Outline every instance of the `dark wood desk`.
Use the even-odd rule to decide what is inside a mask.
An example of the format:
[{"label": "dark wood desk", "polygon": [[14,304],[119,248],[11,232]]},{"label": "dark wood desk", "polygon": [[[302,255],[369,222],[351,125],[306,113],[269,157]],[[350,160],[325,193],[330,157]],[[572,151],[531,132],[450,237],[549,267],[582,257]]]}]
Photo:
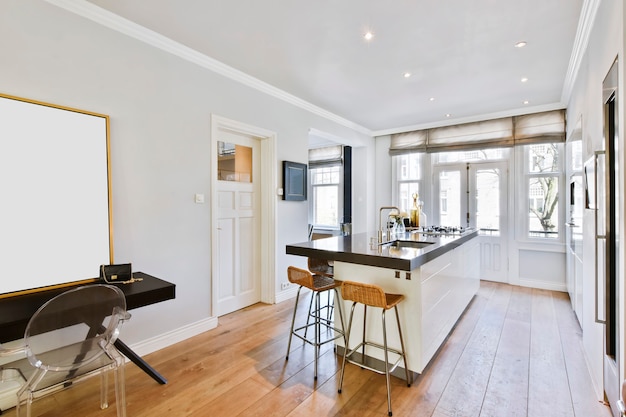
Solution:
[{"label": "dark wood desk", "polygon": [[[30,319],[37,309],[48,300],[73,287],[64,287],[51,290],[47,290],[0,299],[0,342],[7,342],[23,338],[26,327]],[[168,300],[175,298],[175,284],[157,278],[141,272],[134,272],[133,276],[143,280],[128,284],[117,284],[126,296],[127,308],[129,310]],[[117,349],[159,383],[164,384],[168,381],[162,376],[119,339],[115,343]]]}]

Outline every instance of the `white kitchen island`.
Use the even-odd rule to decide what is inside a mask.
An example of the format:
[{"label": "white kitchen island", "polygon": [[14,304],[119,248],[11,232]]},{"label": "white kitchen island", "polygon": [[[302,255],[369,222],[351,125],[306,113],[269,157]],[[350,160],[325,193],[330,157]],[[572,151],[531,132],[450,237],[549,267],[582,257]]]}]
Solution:
[{"label": "white kitchen island", "polygon": [[[418,233],[408,233],[395,239],[408,243],[406,247],[372,244],[371,235],[367,234],[329,238],[301,244],[287,246],[287,253],[332,260],[334,264],[335,279],[355,281],[379,285],[387,292],[405,295],[405,300],[398,306],[409,368],[412,372],[421,373],[433,357],[479,289],[479,248],[476,230],[461,236],[449,236],[435,237],[422,235]],[[380,309],[368,308],[367,321],[367,337],[382,345],[382,326]],[[358,344],[362,337],[362,316],[363,306],[357,304],[352,330],[350,346]],[[393,311],[389,311],[386,316],[389,347],[400,348]],[[369,358],[382,361],[384,355],[377,349],[368,349],[366,354]],[[346,327],[352,303],[342,301]],[[410,247],[411,242],[424,242],[424,248]],[[404,371],[400,369],[393,374],[404,378]],[[343,339],[337,339],[338,346],[343,348]]]}]

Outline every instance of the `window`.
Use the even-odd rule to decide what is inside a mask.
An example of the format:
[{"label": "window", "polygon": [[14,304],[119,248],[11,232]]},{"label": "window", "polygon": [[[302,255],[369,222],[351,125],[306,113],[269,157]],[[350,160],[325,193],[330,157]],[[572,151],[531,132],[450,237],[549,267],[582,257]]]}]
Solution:
[{"label": "window", "polygon": [[523,150],[527,206],[526,207],[528,219],[527,226],[527,236],[531,238],[540,238],[559,239],[559,206],[560,180],[562,173],[560,158],[562,145],[555,143],[543,143],[525,146]]},{"label": "window", "polygon": [[[412,195],[416,193],[420,194],[420,183],[422,179],[422,161],[425,155],[421,153],[413,153],[411,154],[398,155],[393,157],[393,162],[395,165],[395,191],[396,195],[394,199],[396,205],[403,211],[409,211],[413,206],[413,199]],[[420,199],[424,197],[420,195]]]},{"label": "window", "polygon": [[482,149],[462,151],[440,152],[433,155],[435,164],[440,164],[461,162],[462,163],[471,162],[486,161],[501,160],[508,157],[508,150],[501,148],[490,148],[488,149]]},{"label": "window", "polygon": [[334,165],[310,169],[310,177],[311,195],[310,202],[311,206],[312,222],[313,226],[339,228],[341,202],[341,189],[342,165]]}]

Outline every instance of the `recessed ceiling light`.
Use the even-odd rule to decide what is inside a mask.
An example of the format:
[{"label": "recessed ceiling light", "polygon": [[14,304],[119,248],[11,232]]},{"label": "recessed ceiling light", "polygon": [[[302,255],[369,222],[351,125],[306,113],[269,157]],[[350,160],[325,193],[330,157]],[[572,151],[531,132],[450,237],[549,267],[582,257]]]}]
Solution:
[{"label": "recessed ceiling light", "polygon": [[529,104],[529,100],[524,100],[523,103],[525,105]]},{"label": "recessed ceiling light", "polygon": [[523,83],[524,83],[528,81],[528,78],[526,77],[522,77],[520,81]]},{"label": "recessed ceiling light", "polygon": [[403,74],[404,78],[408,78],[411,77],[411,73],[410,72],[406,72],[404,73]]},{"label": "recessed ceiling light", "polygon": [[430,96],[429,101],[433,102],[431,101],[435,101],[435,97],[431,97]]},{"label": "recessed ceiling light", "polygon": [[367,41],[370,41],[374,36],[374,35],[371,31],[367,31],[364,35],[364,39]]},{"label": "recessed ceiling light", "polygon": [[451,113],[450,115],[449,113],[445,115],[447,118],[451,117]]},{"label": "recessed ceiling light", "polygon": [[519,41],[521,42],[517,42],[514,46],[517,48],[522,48],[526,46],[527,44],[527,42],[525,41]]}]

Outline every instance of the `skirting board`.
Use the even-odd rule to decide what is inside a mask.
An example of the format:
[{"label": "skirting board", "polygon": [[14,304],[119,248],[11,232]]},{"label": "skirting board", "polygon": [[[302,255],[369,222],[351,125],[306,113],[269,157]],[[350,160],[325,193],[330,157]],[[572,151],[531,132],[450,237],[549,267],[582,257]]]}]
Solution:
[{"label": "skirting board", "polygon": [[218,321],[218,317],[211,317],[192,323],[183,327],[157,336],[132,345],[131,349],[140,356],[143,356],[167,347],[217,327]]},{"label": "skirting board", "polygon": [[[211,317],[192,323],[183,327],[154,337],[137,343],[130,346],[132,350],[140,356],[146,355],[167,347],[217,327],[218,321],[218,317]],[[293,298],[297,295],[298,287],[292,284],[289,289],[280,292],[275,295],[275,302],[279,303]]]},{"label": "skirting board", "polygon": [[517,284],[520,286],[534,288],[548,290],[563,292],[567,292],[567,288],[565,283],[551,282],[543,281],[539,280],[529,279],[520,278]]},{"label": "skirting board", "polygon": [[286,290],[282,291],[275,294],[275,302],[278,303],[291,299],[296,297],[298,289],[298,286],[293,284]]}]

